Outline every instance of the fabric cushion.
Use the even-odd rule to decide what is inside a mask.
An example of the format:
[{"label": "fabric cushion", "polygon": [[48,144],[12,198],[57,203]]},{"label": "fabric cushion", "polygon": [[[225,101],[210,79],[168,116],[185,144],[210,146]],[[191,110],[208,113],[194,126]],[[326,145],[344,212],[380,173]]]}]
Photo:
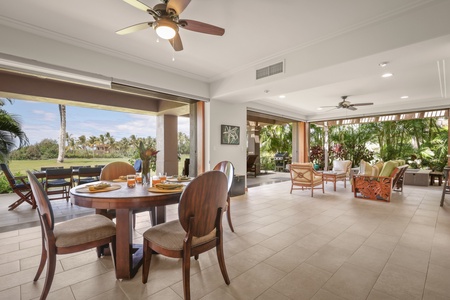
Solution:
[{"label": "fabric cushion", "polygon": [[381,171],[380,172],[379,176],[389,177],[394,169],[397,167],[398,167],[398,162],[394,161],[387,161],[389,162],[385,162]]},{"label": "fabric cushion", "polygon": [[333,160],[333,171],[346,171],[347,169],[347,167],[348,161],[345,161]]},{"label": "fabric cushion", "polygon": [[104,216],[96,214],[97,215],[90,215],[69,220],[62,223],[56,224],[53,231],[56,239],[55,243],[57,247],[67,247],[74,246],[114,236],[116,233],[115,223],[108,218]]},{"label": "fabric cushion", "polygon": [[[145,239],[166,249],[179,251],[183,250],[183,241],[186,235],[185,231],[178,220],[173,221],[157,225],[145,231],[143,235]],[[197,237],[193,237],[192,242],[192,246],[195,246],[203,244],[213,240],[216,238],[216,231],[215,229],[207,235],[199,238]]]},{"label": "fabric cushion", "polygon": [[360,163],[360,169],[359,173],[360,175],[371,176],[377,176],[373,174],[377,171],[369,164],[371,163],[366,162],[363,160],[361,160]]}]

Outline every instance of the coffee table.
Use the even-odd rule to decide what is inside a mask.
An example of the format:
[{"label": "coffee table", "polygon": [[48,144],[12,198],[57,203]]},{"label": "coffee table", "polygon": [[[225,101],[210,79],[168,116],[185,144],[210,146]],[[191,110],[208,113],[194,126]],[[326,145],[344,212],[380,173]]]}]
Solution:
[{"label": "coffee table", "polygon": [[347,176],[346,172],[325,171],[324,171],[323,174],[323,179],[325,183],[329,183],[327,182],[329,181],[334,183],[334,191],[336,191],[336,182],[339,181],[343,181],[344,183],[344,188],[346,188],[346,182]]}]

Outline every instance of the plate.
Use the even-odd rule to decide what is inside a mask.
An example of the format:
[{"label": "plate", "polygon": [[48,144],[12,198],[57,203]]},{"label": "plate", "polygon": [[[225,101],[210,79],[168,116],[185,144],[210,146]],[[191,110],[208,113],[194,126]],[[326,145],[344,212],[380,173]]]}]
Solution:
[{"label": "plate", "polygon": [[95,190],[91,191],[88,186],[86,186],[81,188],[75,189],[76,192],[85,193],[95,193],[106,192],[120,189],[121,187],[122,186],[115,184],[113,184],[109,187],[107,187],[103,189]]},{"label": "plate", "polygon": [[157,193],[179,193],[183,191],[183,188],[178,189],[174,189],[170,190],[159,189],[155,187],[152,187],[148,188],[149,193],[150,192]]}]

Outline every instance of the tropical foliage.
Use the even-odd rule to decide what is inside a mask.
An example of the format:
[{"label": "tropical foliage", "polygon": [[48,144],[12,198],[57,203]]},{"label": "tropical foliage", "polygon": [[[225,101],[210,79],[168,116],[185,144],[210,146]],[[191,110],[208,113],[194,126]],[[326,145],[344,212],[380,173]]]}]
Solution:
[{"label": "tropical foliage", "polygon": [[28,139],[25,133],[22,129],[18,116],[10,114],[2,108],[7,102],[12,103],[12,100],[0,98],[0,160],[4,162],[7,161],[9,155],[13,149],[17,147],[19,148],[24,146],[28,144]]},{"label": "tropical foliage", "polygon": [[288,153],[290,157],[292,154],[292,124],[286,124],[284,125],[268,125],[261,128],[260,133],[260,149],[261,153],[260,158],[261,164],[261,168],[266,170],[270,169],[274,169],[275,165],[273,159],[276,153]]},{"label": "tropical foliage", "polygon": [[[414,168],[428,168],[436,170],[442,170],[447,165],[448,143],[448,124],[441,119],[435,118],[421,119],[383,122],[353,125],[334,126],[329,128],[329,164],[335,159],[347,159],[352,160],[354,166],[358,166],[361,159],[374,162],[379,160],[404,159]],[[311,129],[310,149],[312,153],[316,147],[324,147],[324,133],[323,128],[312,124]]]}]

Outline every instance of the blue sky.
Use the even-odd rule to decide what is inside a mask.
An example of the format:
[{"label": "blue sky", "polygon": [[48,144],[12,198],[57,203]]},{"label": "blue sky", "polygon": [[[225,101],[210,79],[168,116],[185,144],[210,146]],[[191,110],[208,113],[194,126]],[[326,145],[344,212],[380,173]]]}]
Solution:
[{"label": "blue sky", "polygon": [[[96,136],[108,132],[117,140],[134,134],[138,137],[156,137],[156,117],[152,116],[86,108],[71,106],[66,105],[67,125],[67,132],[74,137],[78,138],[79,136],[84,135],[88,138],[93,135]],[[60,124],[58,104],[31,101],[19,100],[14,99],[13,104],[7,102],[3,107],[4,110],[19,117],[24,131],[27,135],[31,144],[35,144],[45,138],[58,140]],[[178,131],[189,135],[189,119],[180,117],[178,120]]]}]

